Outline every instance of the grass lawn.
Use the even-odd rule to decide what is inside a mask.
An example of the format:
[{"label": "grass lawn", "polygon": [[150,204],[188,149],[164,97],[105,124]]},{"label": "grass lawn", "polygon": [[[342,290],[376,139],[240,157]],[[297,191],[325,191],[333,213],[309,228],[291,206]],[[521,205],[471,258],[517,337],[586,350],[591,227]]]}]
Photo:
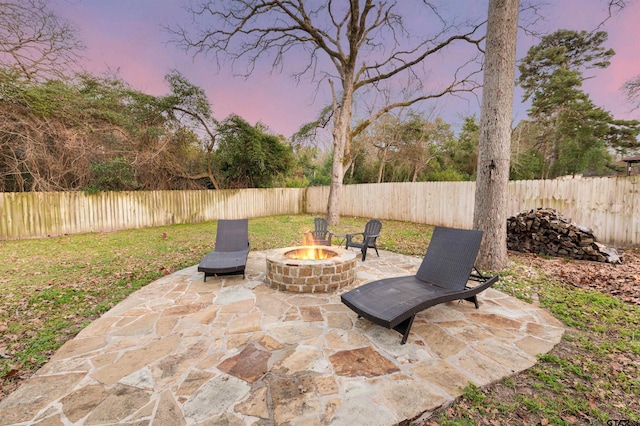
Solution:
[{"label": "grass lawn", "polygon": [[[46,362],[64,342],[74,337],[80,330],[135,290],[164,275],[195,264],[212,248],[215,237],[216,222],[140,229],[100,234],[89,234],[30,240],[0,242],[0,354],[1,399]],[[482,424],[575,424],[604,423],[612,419],[625,419],[640,422],[640,306],[624,302],[601,292],[568,287],[545,273],[544,267],[533,265],[514,255],[497,288],[529,302],[541,304],[567,325],[567,332],[562,342],[531,369],[483,389],[468,385],[462,397],[451,406],[443,408],[423,424],[463,425]],[[300,244],[302,232],[313,227],[312,215],[283,215],[250,219],[249,230],[252,251]],[[433,227],[425,225],[384,220],[379,248],[405,254],[423,256]],[[369,218],[343,218],[334,233],[360,232]]]}]

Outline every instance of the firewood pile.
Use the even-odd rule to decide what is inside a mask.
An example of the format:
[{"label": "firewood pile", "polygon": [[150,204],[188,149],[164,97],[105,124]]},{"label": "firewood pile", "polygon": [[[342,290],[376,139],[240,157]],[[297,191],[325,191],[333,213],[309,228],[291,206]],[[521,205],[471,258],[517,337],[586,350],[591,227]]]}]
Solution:
[{"label": "firewood pile", "polygon": [[586,260],[611,263],[622,263],[617,251],[597,242],[592,230],[575,224],[569,219],[564,218],[553,209],[545,208],[539,208],[535,210],[526,211],[507,219],[507,246],[509,250],[582,260]]}]

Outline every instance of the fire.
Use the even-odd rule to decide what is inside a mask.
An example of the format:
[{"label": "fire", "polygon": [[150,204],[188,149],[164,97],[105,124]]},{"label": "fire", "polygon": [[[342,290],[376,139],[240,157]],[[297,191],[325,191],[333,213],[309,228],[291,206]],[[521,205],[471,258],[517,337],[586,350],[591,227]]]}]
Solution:
[{"label": "fire", "polygon": [[317,260],[326,259],[335,256],[335,254],[329,250],[325,250],[318,247],[314,240],[311,232],[309,230],[303,234],[303,244],[305,247],[297,250],[289,255],[291,257],[300,260]]},{"label": "fire", "polygon": [[314,246],[316,246],[315,242],[313,238],[313,234],[309,231],[305,231],[303,235],[303,245],[308,247],[306,250],[301,250],[298,255],[300,260],[315,260],[320,258],[317,257],[319,250]]},{"label": "fire", "polygon": [[313,234],[309,231],[307,231],[303,233],[302,244],[305,246],[314,246],[316,245],[314,240],[313,238]]}]

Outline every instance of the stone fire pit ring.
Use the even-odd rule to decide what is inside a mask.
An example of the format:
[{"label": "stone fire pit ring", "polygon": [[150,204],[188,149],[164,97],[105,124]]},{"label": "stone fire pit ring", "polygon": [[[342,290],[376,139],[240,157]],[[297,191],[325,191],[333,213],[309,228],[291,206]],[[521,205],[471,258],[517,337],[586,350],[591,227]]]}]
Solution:
[{"label": "stone fire pit ring", "polygon": [[335,256],[326,259],[308,260],[294,259],[287,257],[287,253],[303,249],[311,248],[308,246],[300,246],[277,249],[266,254],[266,284],[270,287],[277,290],[308,293],[328,292],[337,290],[354,282],[356,275],[356,253],[339,247],[322,246],[322,249],[334,252]]}]

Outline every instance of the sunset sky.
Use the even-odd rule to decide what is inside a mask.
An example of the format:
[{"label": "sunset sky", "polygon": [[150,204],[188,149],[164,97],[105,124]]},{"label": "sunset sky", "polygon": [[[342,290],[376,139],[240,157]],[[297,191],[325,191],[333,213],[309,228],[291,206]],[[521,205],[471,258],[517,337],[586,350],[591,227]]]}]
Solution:
[{"label": "sunset sky", "polygon": [[[212,104],[215,118],[222,119],[234,112],[253,124],[261,121],[276,133],[291,136],[301,125],[314,119],[328,99],[314,98],[314,90],[309,83],[297,85],[287,73],[273,74],[267,69],[256,70],[249,79],[235,77],[229,68],[217,72],[210,58],[192,55],[168,43],[169,35],[161,26],[171,25],[188,20],[187,12],[181,6],[186,1],[178,0],[56,0],[50,3],[51,10],[75,24],[85,45],[83,67],[95,74],[117,70],[120,77],[135,89],[154,95],[169,93],[163,76],[172,69],[177,69],[193,83],[205,90]],[[607,21],[601,29],[610,33],[607,45],[617,51],[609,68],[591,73],[584,87],[596,104],[613,113],[614,117],[640,119],[640,111],[631,111],[620,91],[621,84],[640,73],[640,0],[632,0],[627,8]],[[558,29],[593,30],[607,16],[605,0],[564,0],[545,3],[541,12],[546,20],[537,26],[539,31],[550,33]],[[464,117],[474,113],[479,116],[479,99],[471,97],[466,100],[451,98],[438,101],[437,108],[445,120],[457,128]],[[467,12],[486,13],[487,1],[458,1]],[[536,40],[521,33],[518,42],[518,59],[522,58]],[[521,95],[517,94],[514,105],[514,123],[526,118],[527,106],[520,102]]]}]

